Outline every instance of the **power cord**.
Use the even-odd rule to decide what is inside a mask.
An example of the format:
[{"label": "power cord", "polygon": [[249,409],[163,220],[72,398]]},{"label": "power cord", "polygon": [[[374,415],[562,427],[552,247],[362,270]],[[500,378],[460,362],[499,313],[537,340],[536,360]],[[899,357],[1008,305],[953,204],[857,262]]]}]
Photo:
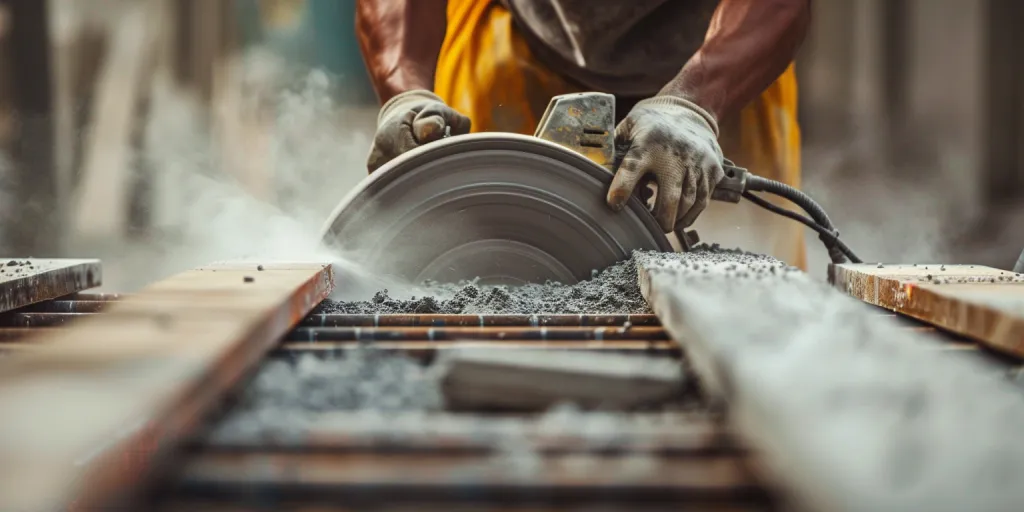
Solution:
[{"label": "power cord", "polygon": [[743,192],[742,196],[753,203],[765,209],[782,216],[798,221],[819,233],[819,237],[828,249],[831,260],[835,263],[844,263],[847,257],[851,263],[863,263],[844,242],[838,238],[838,232],[829,230],[807,217],[781,207],[777,206],[750,192]]},{"label": "power cord", "polygon": [[[733,167],[731,169],[738,180],[733,189],[735,194],[738,188],[742,190],[741,196],[765,209],[777,214],[798,221],[819,233],[819,238],[824,244],[833,263],[844,263],[848,261],[855,263],[862,262],[844,242],[839,239],[839,233],[823,208],[808,195],[793,187],[780,182],[758,176],[741,169]],[[775,205],[756,195],[752,192],[763,192],[782,197],[792,202],[808,213],[807,217]],[[743,173],[740,177],[737,173]]]}]

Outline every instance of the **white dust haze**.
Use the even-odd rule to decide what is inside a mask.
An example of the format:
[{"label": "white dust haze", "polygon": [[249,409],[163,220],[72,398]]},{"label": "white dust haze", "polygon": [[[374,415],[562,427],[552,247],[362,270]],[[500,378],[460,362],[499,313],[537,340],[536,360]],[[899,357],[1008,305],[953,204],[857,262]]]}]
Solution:
[{"label": "white dust haze", "polygon": [[142,203],[153,227],[123,244],[112,246],[105,241],[73,241],[65,253],[101,257],[105,264],[106,288],[129,291],[167,275],[210,262],[228,259],[322,261],[334,261],[338,258],[318,247],[321,227],[340,199],[366,175],[365,160],[372,134],[375,107],[349,107],[335,102],[330,78],[321,71],[294,71],[267,54],[252,52],[242,61],[246,85],[241,112],[252,119],[262,114],[267,133],[247,140],[228,167],[207,117],[196,101],[157,79],[135,172],[152,180]]}]

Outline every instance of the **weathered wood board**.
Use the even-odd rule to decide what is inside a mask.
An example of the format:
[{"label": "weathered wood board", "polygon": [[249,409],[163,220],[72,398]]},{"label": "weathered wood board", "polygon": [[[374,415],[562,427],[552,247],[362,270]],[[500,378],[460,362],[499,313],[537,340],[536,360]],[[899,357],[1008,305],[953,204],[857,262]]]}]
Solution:
[{"label": "weathered wood board", "polygon": [[947,351],[933,350],[934,340],[928,335],[901,328],[894,319],[879,316],[871,308],[796,270],[789,271],[776,260],[725,253],[702,252],[679,255],[642,255],[639,264],[642,290],[665,327],[681,346],[710,396],[725,407],[731,428],[756,455],[757,462],[798,509],[841,511],[913,510],[948,511],[996,511],[1020,509],[1024,494],[1019,478],[1024,472],[1024,398],[1008,379],[997,378],[978,361]]},{"label": "weathered wood board", "polygon": [[444,355],[442,385],[448,407],[456,409],[491,408],[542,411],[561,402],[570,402],[586,407],[601,407],[614,410],[621,410],[667,400],[681,395],[684,385],[684,373],[679,360],[636,355],[598,353],[574,353],[566,351],[535,350],[504,351],[460,349]]},{"label": "weathered wood board", "polygon": [[1024,275],[988,267],[967,265],[892,265],[842,264],[830,268],[830,279],[837,288],[862,301],[901,313],[950,331],[973,339],[1003,353],[1024,358]]},{"label": "weathered wood board", "polygon": [[0,258],[0,313],[100,286],[102,282],[102,268],[99,260],[91,259],[80,260],[70,259],[18,259]]},{"label": "weathered wood board", "polygon": [[106,313],[86,319],[66,329],[49,330],[33,342],[45,348],[10,355],[0,360],[0,510],[105,510],[122,497],[119,493],[146,475],[153,463],[193,429],[212,405],[315,305],[328,296],[334,285],[331,265],[307,263],[264,264],[261,272],[254,263],[221,263],[178,274],[110,306]]},{"label": "weathered wood board", "polygon": [[133,2],[126,5],[115,28],[106,57],[97,78],[89,129],[86,133],[81,176],[73,202],[72,228],[75,236],[121,238],[129,222],[129,204],[132,176],[132,139],[139,113],[140,101],[148,90],[153,73],[161,26],[159,2]]}]

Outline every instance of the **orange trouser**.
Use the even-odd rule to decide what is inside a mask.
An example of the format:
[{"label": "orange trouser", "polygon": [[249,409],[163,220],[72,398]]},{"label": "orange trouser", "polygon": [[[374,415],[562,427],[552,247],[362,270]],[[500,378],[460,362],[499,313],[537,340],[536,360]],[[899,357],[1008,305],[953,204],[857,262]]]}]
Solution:
[{"label": "orange trouser", "polygon": [[[509,11],[493,0],[449,0],[447,34],[439,57],[434,91],[451,106],[471,118],[473,132],[500,131],[532,134],[551,97],[556,95],[580,91],[579,86],[569,82],[534,58],[521,35],[517,32]],[[800,187],[800,133],[797,121],[797,88],[795,72],[792,64],[762,95],[742,110],[737,120],[723,120],[721,143],[727,158],[759,175]],[[713,202],[694,226],[703,241],[770,254],[794,266],[805,268],[806,262],[803,227],[796,222],[774,215],[746,202],[737,205]]]}]

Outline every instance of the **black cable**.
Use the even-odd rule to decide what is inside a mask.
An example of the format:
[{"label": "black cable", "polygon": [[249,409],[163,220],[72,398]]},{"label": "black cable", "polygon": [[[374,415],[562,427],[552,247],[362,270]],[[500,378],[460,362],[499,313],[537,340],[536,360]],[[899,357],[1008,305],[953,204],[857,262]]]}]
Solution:
[{"label": "black cable", "polygon": [[847,247],[845,252],[838,245],[843,243],[838,239],[838,233],[824,209],[809,196],[795,188],[780,182],[749,174],[746,183],[745,191],[762,191],[786,198],[803,209],[814,223],[825,230],[828,234],[822,234],[819,230],[819,239],[824,243],[833,263],[845,263]]},{"label": "black cable", "polygon": [[745,191],[757,192],[762,191],[786,198],[799,206],[819,225],[831,231],[835,231],[835,228],[824,209],[809,196],[795,188],[780,182],[764,178],[756,175],[750,174],[747,179]]},{"label": "black cable", "polygon": [[[750,192],[743,192],[742,196],[757,205],[779,215],[798,221],[817,232],[827,246],[836,248],[847,258],[854,263],[863,263],[844,242],[839,239],[835,231],[831,231],[809,218],[797,213],[775,205],[760,197]],[[833,261],[837,263],[836,258],[832,257]]]}]

